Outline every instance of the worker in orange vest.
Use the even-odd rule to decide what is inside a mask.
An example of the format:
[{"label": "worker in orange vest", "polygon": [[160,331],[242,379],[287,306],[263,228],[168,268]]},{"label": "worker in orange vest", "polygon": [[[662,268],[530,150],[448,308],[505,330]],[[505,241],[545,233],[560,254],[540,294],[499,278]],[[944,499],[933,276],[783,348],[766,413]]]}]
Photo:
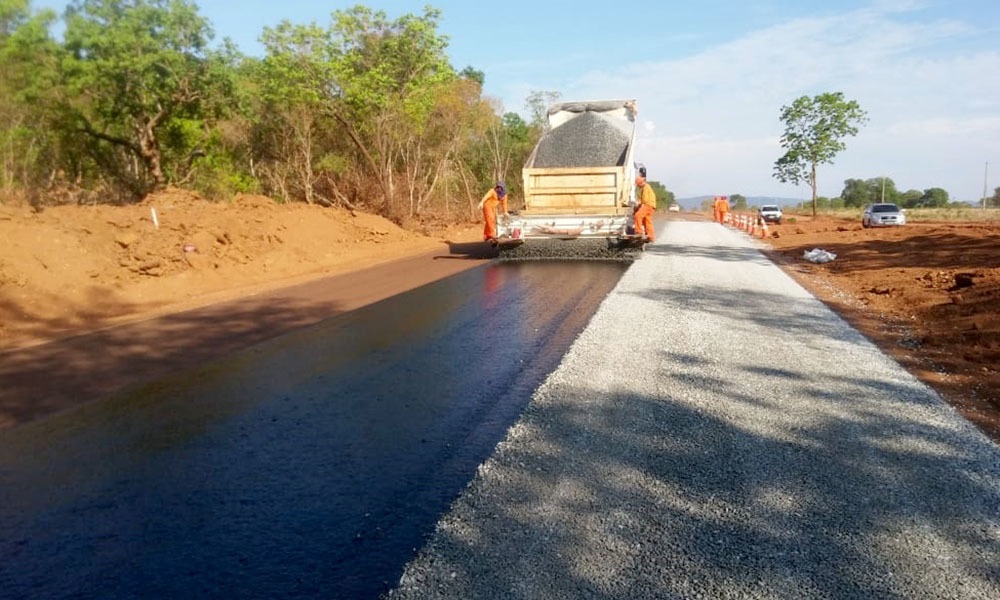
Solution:
[{"label": "worker in orange vest", "polygon": [[640,166],[635,181],[637,188],[637,205],[634,214],[634,230],[636,235],[645,235],[650,243],[655,240],[655,233],[653,223],[652,216],[656,208],[656,195],[654,190],[646,182],[646,168]]},{"label": "worker in orange vest", "polygon": [[712,205],[713,213],[713,222],[721,222],[720,217],[720,196],[713,196],[713,201]]},{"label": "worker in orange vest", "polygon": [[720,196],[718,212],[719,212],[719,222],[725,224],[727,215],[730,209],[727,196]]},{"label": "worker in orange vest", "polygon": [[483,239],[486,241],[495,241],[497,237],[497,221],[498,207],[502,209],[504,215],[508,215],[507,192],[503,181],[498,181],[495,187],[485,194],[477,207],[483,211],[484,221],[484,230]]}]

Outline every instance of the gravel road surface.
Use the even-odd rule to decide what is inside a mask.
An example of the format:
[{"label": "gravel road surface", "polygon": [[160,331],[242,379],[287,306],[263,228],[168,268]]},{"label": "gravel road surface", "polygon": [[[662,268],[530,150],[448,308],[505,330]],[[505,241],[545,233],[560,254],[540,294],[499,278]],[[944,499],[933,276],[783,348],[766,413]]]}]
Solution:
[{"label": "gravel road surface", "polygon": [[1000,598],[1000,449],[937,397],[763,257],[745,236],[711,223],[671,222],[655,244],[630,268],[554,372],[536,392],[529,407],[437,527],[434,536],[409,565],[390,598]]}]

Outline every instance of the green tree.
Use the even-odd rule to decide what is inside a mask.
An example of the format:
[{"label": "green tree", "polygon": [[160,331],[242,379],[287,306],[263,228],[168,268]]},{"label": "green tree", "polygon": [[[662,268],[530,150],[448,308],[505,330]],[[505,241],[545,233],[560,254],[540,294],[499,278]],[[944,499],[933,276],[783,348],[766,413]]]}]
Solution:
[{"label": "green tree", "polygon": [[[273,28],[265,28],[260,38],[266,52],[255,73],[261,106],[256,129],[257,143],[253,149],[257,170],[267,192],[286,201],[296,199],[304,200],[308,203],[323,202],[326,198],[316,196],[316,187],[324,174],[319,165],[324,162],[329,170],[339,170],[335,144],[323,145],[323,132],[340,126],[332,119],[336,110],[330,105],[334,100],[321,82],[336,82],[331,32],[316,25],[296,25],[284,20]],[[335,184],[330,186],[329,193],[350,208],[351,204]]]},{"label": "green tree", "polygon": [[485,82],[485,72],[478,70],[471,66],[467,66],[458,74],[461,78],[477,82],[481,89]]},{"label": "green tree", "polygon": [[748,201],[746,197],[740,194],[733,194],[729,196],[729,202],[732,210],[737,210],[746,211],[748,208]]},{"label": "green tree", "polygon": [[776,161],[773,176],[782,182],[798,185],[803,182],[809,183],[812,193],[813,216],[817,209],[817,165],[832,163],[837,154],[846,148],[843,138],[857,134],[859,126],[867,121],[867,115],[855,100],[847,101],[841,92],[821,94],[813,97],[803,96],[794,101],[791,105],[782,107],[780,118],[786,127],[780,142],[786,153]]},{"label": "green tree", "polygon": [[519,197],[521,189],[516,177],[538,139],[538,135],[529,126],[518,113],[507,112],[498,120],[492,120],[489,125],[487,135],[487,143],[492,164],[483,184],[502,179],[508,183],[508,190],[515,197]]},{"label": "green tree", "polygon": [[[441,129],[433,126],[434,120],[454,122],[454,114],[440,113],[441,103],[454,89],[453,84],[458,77],[445,55],[446,39],[436,32],[441,12],[428,6],[420,17],[409,13],[391,21],[384,11],[377,11],[358,5],[346,10],[334,11],[329,28],[292,25],[286,22],[273,29],[266,30],[262,38],[273,70],[282,71],[282,78],[288,85],[301,88],[295,95],[335,121],[352,142],[363,165],[381,193],[380,209],[387,215],[403,210],[397,205],[400,175],[410,196],[411,212],[421,199],[412,196],[428,185],[426,168],[440,170],[448,154],[454,151],[454,140],[441,137]],[[437,151],[446,148],[443,155]]]},{"label": "green tree", "polygon": [[478,214],[475,207],[485,190],[492,186],[497,179],[506,181],[512,211],[519,209],[523,200],[523,183],[519,177],[521,168],[540,136],[540,132],[529,125],[517,112],[507,112],[498,117],[495,113],[488,118],[484,127],[473,128],[466,134],[473,139],[465,146],[456,158],[462,194],[466,199],[468,215],[474,219]]},{"label": "green tree", "polygon": [[845,207],[854,208],[861,207],[874,201],[875,197],[871,188],[863,179],[851,179],[845,180],[843,189],[840,196],[843,200]]},{"label": "green tree", "polygon": [[836,210],[844,208],[844,203],[842,199],[838,197],[834,198],[829,198],[822,196],[817,197],[817,202],[818,206],[823,207],[830,210]]},{"label": "green tree", "polygon": [[866,180],[865,184],[870,191],[868,196],[872,198],[872,202],[876,202],[897,203],[899,194],[894,182],[891,178],[885,177],[879,177]]},{"label": "green tree", "polygon": [[924,207],[946,207],[949,203],[949,195],[947,191],[939,187],[934,187],[925,190],[918,202],[917,206]]},{"label": "green tree", "polygon": [[668,207],[676,202],[675,194],[667,189],[661,182],[649,180],[647,183],[652,187],[656,195],[657,201],[657,209],[667,208]]},{"label": "green tree", "polygon": [[53,173],[57,157],[53,147],[56,140],[47,126],[49,119],[46,108],[49,104],[55,79],[58,50],[48,31],[56,16],[51,10],[32,13],[28,0],[0,0],[0,190],[9,196],[19,190],[32,189],[44,178],[44,172]]},{"label": "green tree", "polygon": [[[457,78],[444,51],[448,41],[436,32],[441,12],[428,6],[421,16],[406,14],[391,21],[384,11],[375,11],[359,5],[345,11],[335,11],[332,29],[332,53],[337,59],[332,62],[336,82],[334,116],[343,124],[382,183],[385,196],[382,210],[389,215],[396,211],[396,182],[394,177],[407,146],[423,133],[435,108],[435,99],[440,98],[441,86]],[[320,80],[319,85],[326,87],[330,82]]]},{"label": "green tree", "polygon": [[911,189],[900,194],[899,201],[902,206],[906,208],[914,207],[918,205],[924,194],[921,190]]},{"label": "green tree", "polygon": [[[833,199],[822,196],[818,196],[815,201],[815,205],[819,211],[825,211],[832,210],[843,207],[843,200],[840,198]],[[813,206],[813,202],[807,201],[794,206],[797,211],[804,211],[808,210]]]},{"label": "green tree", "polygon": [[1000,208],[1000,187],[995,188],[993,196],[985,199],[986,204],[991,207],[996,208]]},{"label": "green tree", "polygon": [[[230,68],[207,48],[214,32],[193,3],[183,0],[75,0],[66,11],[65,47],[68,53],[62,69],[65,80],[64,110],[71,127],[91,140],[90,150],[95,160],[138,196],[169,183],[168,173],[188,170],[193,160],[204,153],[202,145],[209,131],[209,121],[224,109]],[[197,141],[185,133],[197,130]],[[169,154],[171,164],[165,164],[165,154]]]}]

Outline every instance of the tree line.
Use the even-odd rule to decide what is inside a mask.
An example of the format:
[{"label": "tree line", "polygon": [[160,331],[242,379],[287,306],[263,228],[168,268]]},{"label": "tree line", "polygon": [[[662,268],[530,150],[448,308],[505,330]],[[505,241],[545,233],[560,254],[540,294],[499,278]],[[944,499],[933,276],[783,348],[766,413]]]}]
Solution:
[{"label": "tree line", "polygon": [[[857,179],[853,178],[845,180],[843,189],[840,195],[834,198],[817,197],[817,206],[824,210],[834,210],[848,208],[861,208],[868,204],[883,202],[896,204],[904,208],[941,208],[970,207],[967,202],[953,200],[944,188],[934,187],[922,190],[914,189],[900,191],[893,180],[887,176],[866,179]],[[989,207],[1000,208],[1000,188],[996,188],[994,195],[985,199],[985,205]],[[804,202],[799,208],[808,208],[809,204]]]},{"label": "tree line", "polygon": [[[396,18],[361,5],[333,12],[327,26],[281,22],[260,32],[263,57],[243,56],[229,39],[213,46],[213,28],[190,0],[74,0],[60,17],[50,10],[34,10],[29,0],[0,0],[0,194],[41,204],[65,202],[133,202],[164,186],[179,186],[219,200],[240,193],[259,193],[275,199],[366,208],[399,221],[431,215],[450,219],[472,214],[480,196],[497,179],[506,179],[515,198],[521,194],[515,176],[543,131],[545,106],[553,93],[533,92],[525,101],[533,120],[502,112],[496,101],[483,95],[484,74],[470,66],[457,71],[446,54],[447,38],[437,31],[442,13],[432,7]],[[51,32],[61,20],[64,35],[58,41]]]}]

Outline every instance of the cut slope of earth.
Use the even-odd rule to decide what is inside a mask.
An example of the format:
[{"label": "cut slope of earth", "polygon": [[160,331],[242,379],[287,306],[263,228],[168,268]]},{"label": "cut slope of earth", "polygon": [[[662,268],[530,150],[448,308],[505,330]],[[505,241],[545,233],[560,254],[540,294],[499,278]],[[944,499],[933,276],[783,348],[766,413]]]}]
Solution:
[{"label": "cut slope of earth", "polygon": [[0,207],[0,350],[107,326],[136,317],[172,312],[288,284],[306,277],[348,271],[446,246],[442,237],[411,233],[378,216],[298,204],[279,205],[267,198],[243,195],[230,202],[210,203],[186,192],[177,190],[156,194],[133,206],[58,206],[35,211],[28,207]]}]

